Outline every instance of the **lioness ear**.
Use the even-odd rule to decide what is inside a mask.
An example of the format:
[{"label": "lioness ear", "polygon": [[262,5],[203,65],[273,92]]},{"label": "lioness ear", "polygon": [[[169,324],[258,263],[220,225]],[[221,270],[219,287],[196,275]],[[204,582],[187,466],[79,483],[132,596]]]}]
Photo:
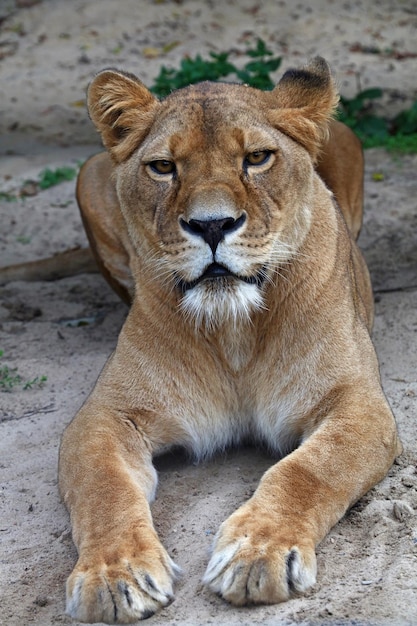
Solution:
[{"label": "lioness ear", "polygon": [[337,107],[339,96],[327,63],[322,57],[316,57],[307,65],[301,68],[288,70],[271,93],[274,103],[274,107],[269,116],[272,124],[301,144],[308,150],[315,161],[320,149],[328,134],[328,124]]},{"label": "lioness ear", "polygon": [[89,86],[87,94],[87,101],[90,116],[97,129],[101,133],[103,143],[116,163],[127,159],[144,138],[154,118],[159,102],[143,84],[133,75],[118,70],[108,69],[98,73]]}]

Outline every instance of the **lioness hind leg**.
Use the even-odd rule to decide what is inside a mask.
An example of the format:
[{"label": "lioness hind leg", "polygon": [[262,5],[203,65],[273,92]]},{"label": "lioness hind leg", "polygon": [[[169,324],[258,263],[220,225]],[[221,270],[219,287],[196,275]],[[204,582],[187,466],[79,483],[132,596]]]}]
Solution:
[{"label": "lioness hind leg", "polygon": [[358,238],[362,224],[363,210],[363,195],[364,161],[361,143],[354,133],[344,124],[336,120],[331,120],[329,127],[329,139],[322,148],[316,170],[333,193],[354,239]]},{"label": "lioness hind leg", "polygon": [[124,218],[121,212],[112,176],[113,166],[109,154],[103,152],[92,157],[85,162],[80,171],[77,183],[77,199],[84,225],[90,244],[91,248],[100,270],[110,285],[127,304],[131,304],[134,288],[134,283],[130,269],[130,261],[132,250]]}]

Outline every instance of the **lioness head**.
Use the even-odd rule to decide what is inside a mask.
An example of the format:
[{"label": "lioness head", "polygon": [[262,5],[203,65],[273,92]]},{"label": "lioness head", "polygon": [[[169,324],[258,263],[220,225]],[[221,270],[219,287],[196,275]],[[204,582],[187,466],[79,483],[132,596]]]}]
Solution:
[{"label": "lioness head", "polygon": [[97,75],[90,86],[88,94],[89,112],[115,164],[117,194],[135,251],[141,263],[141,276],[166,292],[197,325],[205,324],[209,329],[230,320],[249,319],[253,312],[265,306],[268,288],[282,269],[299,251],[310,228],[312,193],[315,178],[314,163],[327,132],[327,124],[337,102],[337,93],[326,62],[318,57],[304,68],[287,72],[272,92],[264,92],[242,85],[205,82],[176,91],[161,102],[134,76],[117,70],[106,70]]}]

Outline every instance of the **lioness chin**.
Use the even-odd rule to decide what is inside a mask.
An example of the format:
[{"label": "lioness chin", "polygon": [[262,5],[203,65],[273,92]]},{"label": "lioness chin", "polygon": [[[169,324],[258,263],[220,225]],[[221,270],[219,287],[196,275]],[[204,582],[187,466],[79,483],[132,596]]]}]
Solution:
[{"label": "lioness chin", "polygon": [[265,473],[254,495],[220,526],[203,582],[233,605],[281,602],[313,585],[316,578],[315,547],[348,508],[386,474],[400,448],[394,420],[381,388],[376,357],[370,338],[373,302],[368,272],[354,240],[360,229],[362,210],[362,152],[358,141],[344,125],[331,120],[338,96],[326,62],[318,57],[307,66],[287,72],[271,93],[239,85],[204,83],[176,91],[160,103],[135,76],[109,69],[97,74],[88,91],[89,112],[108,150],[85,163],[78,181],[78,199],[91,246],[104,276],[131,307],[117,344],[92,393],[63,435],[60,457],[59,486],[69,511],[79,559],[67,583],[67,612],[80,621],[130,622],[147,617],[171,601],[177,568],[161,544],[153,526],[149,505],[155,493],[157,478],[151,459],[172,447],[183,446],[199,459],[247,438],[266,445],[282,459]]}]

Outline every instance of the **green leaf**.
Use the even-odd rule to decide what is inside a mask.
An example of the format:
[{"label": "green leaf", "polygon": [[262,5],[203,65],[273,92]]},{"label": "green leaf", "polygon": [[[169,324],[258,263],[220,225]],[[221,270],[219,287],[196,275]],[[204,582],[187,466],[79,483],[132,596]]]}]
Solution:
[{"label": "green leaf", "polygon": [[245,51],[248,56],[255,57],[272,56],[273,52],[269,50],[266,46],[265,42],[262,39],[258,38],[257,40],[257,44],[255,49],[249,49]]},{"label": "green leaf", "polygon": [[355,99],[358,99],[362,101],[369,99],[374,99],[382,97],[383,93],[381,89],[379,88],[369,88],[358,93],[355,97]]},{"label": "green leaf", "polygon": [[361,118],[358,122],[357,126],[357,130],[361,132],[364,136],[372,136],[376,138],[385,139],[385,140],[389,138],[388,122],[382,118],[377,117],[372,115],[366,115]]},{"label": "green leaf", "polygon": [[269,72],[271,72],[275,71],[280,67],[282,59],[281,57],[276,57],[278,58],[272,59],[270,60],[265,63],[265,66]]}]

